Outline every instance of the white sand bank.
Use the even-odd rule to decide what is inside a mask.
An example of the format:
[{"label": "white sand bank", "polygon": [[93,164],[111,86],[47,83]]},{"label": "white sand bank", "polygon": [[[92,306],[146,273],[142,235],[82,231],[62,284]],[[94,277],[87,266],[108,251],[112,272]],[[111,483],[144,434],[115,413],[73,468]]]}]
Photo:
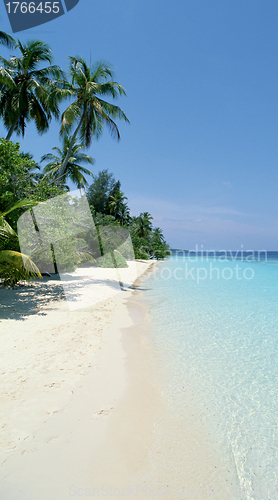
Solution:
[{"label": "white sand bank", "polygon": [[[98,303],[91,307],[70,311],[60,281],[47,280],[34,286],[1,291],[0,354],[1,379],[0,400],[1,444],[1,474],[0,498],[8,500],[69,498],[69,488],[73,483],[91,484],[95,469],[91,463],[99,464],[98,454],[104,453],[107,417],[114,409],[125,389],[126,377],[124,362],[126,355],[121,343],[120,327],[129,327],[133,323],[123,302],[131,295],[131,290],[119,288],[114,297]],[[153,262],[136,261],[137,276],[147,271]],[[101,283],[99,299],[110,295],[111,285]]]}]

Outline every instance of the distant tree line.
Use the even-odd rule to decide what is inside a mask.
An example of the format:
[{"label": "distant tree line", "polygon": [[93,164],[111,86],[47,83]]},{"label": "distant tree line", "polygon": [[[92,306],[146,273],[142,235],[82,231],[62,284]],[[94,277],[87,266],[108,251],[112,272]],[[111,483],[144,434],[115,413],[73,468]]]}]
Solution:
[{"label": "distant tree line", "polygon": [[114,175],[106,170],[99,171],[98,175],[93,175],[93,181],[87,190],[87,197],[96,226],[100,225],[102,226],[107,225],[122,226],[128,228],[131,236],[134,251],[136,259],[146,259],[151,258],[162,259],[170,254],[169,247],[165,240],[161,229],[152,225],[152,216],[147,212],[143,212],[137,217],[131,216],[126,197],[122,191],[120,181],[116,181]]}]

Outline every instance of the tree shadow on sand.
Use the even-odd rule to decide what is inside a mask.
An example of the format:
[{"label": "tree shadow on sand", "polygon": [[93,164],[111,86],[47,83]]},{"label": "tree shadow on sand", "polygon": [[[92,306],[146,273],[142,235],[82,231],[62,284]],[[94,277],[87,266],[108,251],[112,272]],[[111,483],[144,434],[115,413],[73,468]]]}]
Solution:
[{"label": "tree shadow on sand", "polygon": [[[132,285],[124,284],[116,279],[85,276],[81,277],[69,275],[69,281],[68,282],[65,275],[60,279],[59,275],[53,276],[49,277],[44,276],[43,280],[37,280],[29,284],[21,285],[17,285],[13,288],[0,288],[0,320],[7,319],[24,320],[31,315],[47,316],[43,308],[51,309],[55,309],[58,302],[68,300],[73,304],[76,302],[80,304],[80,308],[88,307],[88,303],[82,305],[83,298],[96,286],[96,291],[95,296],[91,295],[92,301],[92,305],[100,301],[110,298],[119,292],[123,291],[132,290],[135,292],[140,292],[148,289],[135,284]],[[110,289],[108,295],[101,296],[102,287]]]},{"label": "tree shadow on sand", "polygon": [[61,300],[65,300],[65,293],[59,277],[44,277],[43,280],[37,281],[24,285],[18,285],[13,288],[0,288],[0,319],[8,319],[23,320],[30,315],[47,315],[43,312],[43,308]]}]

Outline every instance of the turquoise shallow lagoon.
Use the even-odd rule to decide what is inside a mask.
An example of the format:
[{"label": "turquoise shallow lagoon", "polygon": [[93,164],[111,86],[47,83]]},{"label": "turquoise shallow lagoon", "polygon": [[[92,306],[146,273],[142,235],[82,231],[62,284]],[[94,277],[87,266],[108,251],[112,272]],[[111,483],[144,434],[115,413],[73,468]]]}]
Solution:
[{"label": "turquoise shallow lagoon", "polygon": [[190,385],[201,414],[208,424],[223,455],[223,460],[234,464],[240,490],[239,497],[243,499],[278,499],[278,316],[277,312],[278,286],[278,254],[269,252],[266,256],[245,254],[229,256],[177,255],[157,265],[156,271],[145,280],[146,296],[152,303],[151,316],[156,327],[155,336],[155,346],[160,357],[169,369],[170,376],[164,389],[171,408],[187,411],[187,397],[184,388]]}]

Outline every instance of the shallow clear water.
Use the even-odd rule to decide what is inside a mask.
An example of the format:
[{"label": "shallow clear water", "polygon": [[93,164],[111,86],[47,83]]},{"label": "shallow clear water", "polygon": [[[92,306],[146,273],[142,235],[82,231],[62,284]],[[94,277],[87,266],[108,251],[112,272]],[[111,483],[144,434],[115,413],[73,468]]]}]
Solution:
[{"label": "shallow clear water", "polygon": [[171,365],[171,378],[166,389],[170,405],[186,409],[185,384],[190,384],[203,416],[209,423],[223,454],[234,461],[243,499],[260,498],[269,499],[278,498],[278,317],[277,310],[278,288],[278,265],[277,254],[272,253],[265,259],[246,259],[246,255],[235,260],[219,260],[219,255],[213,258],[176,256],[158,265],[156,272],[149,276],[144,283],[148,289],[146,293],[154,305],[151,310],[152,318],[157,326],[155,340],[157,348],[165,362]]}]

